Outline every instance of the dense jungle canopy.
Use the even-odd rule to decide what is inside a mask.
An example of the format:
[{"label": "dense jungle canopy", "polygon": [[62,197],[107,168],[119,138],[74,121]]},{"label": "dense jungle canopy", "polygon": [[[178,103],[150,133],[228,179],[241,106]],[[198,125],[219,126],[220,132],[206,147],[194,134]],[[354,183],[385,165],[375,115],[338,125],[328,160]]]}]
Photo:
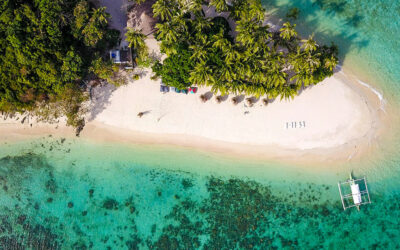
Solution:
[{"label": "dense jungle canopy", "polygon": [[69,0],[2,0],[0,6],[0,111],[11,112],[19,112],[34,110],[39,104],[60,102],[65,105],[58,105],[61,115],[66,115],[70,125],[77,126],[81,120],[77,115],[81,104],[85,99],[83,91],[83,80],[91,74],[107,71],[110,67],[101,57],[106,49],[118,41],[119,32],[115,30],[108,30],[108,19],[109,15],[104,8],[96,8],[87,1]]}]

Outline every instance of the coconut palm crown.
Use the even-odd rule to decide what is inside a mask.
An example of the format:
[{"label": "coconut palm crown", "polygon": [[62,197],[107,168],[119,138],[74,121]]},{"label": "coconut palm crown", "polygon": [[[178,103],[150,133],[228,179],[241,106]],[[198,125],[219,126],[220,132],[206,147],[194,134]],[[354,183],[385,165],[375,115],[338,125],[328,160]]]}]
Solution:
[{"label": "coconut palm crown", "polygon": [[[271,99],[278,97],[287,99],[294,98],[302,87],[316,84],[332,74],[338,62],[336,46],[318,45],[312,35],[308,39],[302,40],[295,29],[297,25],[285,22],[279,31],[271,31],[269,26],[263,25],[265,11],[262,7],[260,0],[234,0],[230,1],[218,0],[201,1],[197,0],[158,0],[153,6],[154,17],[158,17],[156,38],[161,42],[161,51],[167,55],[163,63],[159,62],[154,65],[153,70],[155,77],[161,77],[165,84],[176,87],[189,87],[195,84],[210,86],[213,92],[223,95],[231,93],[238,94],[243,93],[257,97],[266,96]],[[220,16],[212,18],[205,16],[205,12],[199,8],[199,3],[203,3],[203,10],[213,6],[217,12],[230,12],[229,18],[225,18]],[[236,22],[234,34],[232,31],[229,22]]]}]

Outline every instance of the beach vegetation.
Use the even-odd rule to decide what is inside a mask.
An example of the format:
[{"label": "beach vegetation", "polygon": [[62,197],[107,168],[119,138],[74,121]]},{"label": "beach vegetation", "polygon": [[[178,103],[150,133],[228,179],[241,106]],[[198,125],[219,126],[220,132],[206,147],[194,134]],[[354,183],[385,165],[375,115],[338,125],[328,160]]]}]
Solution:
[{"label": "beach vegetation", "polygon": [[[11,112],[19,112],[32,111],[39,115],[48,116],[54,114],[66,116],[68,120],[67,125],[82,126],[82,102],[87,101],[86,88],[86,82],[94,78],[108,79],[114,70],[107,60],[106,50],[118,42],[119,32],[108,28],[109,15],[104,7],[96,8],[87,0],[57,0],[53,1],[39,0],[3,0],[0,6],[0,74],[0,111]],[[46,108],[39,112],[37,108]],[[49,107],[56,109],[49,112]],[[41,117],[45,119],[51,117]]]},{"label": "beach vegetation", "polygon": [[191,60],[191,54],[188,48],[185,47],[185,44],[182,44],[182,46],[175,47],[176,53],[173,53],[164,60],[163,63],[157,61],[153,67],[153,70],[159,74],[162,78],[163,82],[167,82],[170,86],[174,86],[178,89],[184,89],[189,87],[192,85],[190,80],[191,74],[190,76],[190,71],[194,65],[194,61]]},{"label": "beach vegetation", "polygon": [[148,48],[145,42],[145,40],[146,36],[139,30],[133,28],[129,28],[126,34],[126,41],[129,42],[129,47],[133,49],[133,53],[137,55],[136,56],[137,62],[139,66],[146,63],[148,60],[149,55],[148,50]]},{"label": "beach vegetation", "polygon": [[[154,16],[158,18],[156,38],[161,42],[161,52],[167,56],[163,62],[156,63],[153,67],[153,71],[156,77],[162,78],[164,84],[178,88],[189,87],[193,85],[204,86],[209,86],[215,94],[225,95],[230,93],[237,94],[244,94],[257,97],[266,96],[271,99],[278,97],[285,99],[294,98],[302,88],[319,83],[327,77],[331,76],[338,62],[337,55],[337,48],[333,46],[319,45],[311,35],[308,39],[301,38],[295,29],[297,25],[287,22],[277,31],[270,30],[269,26],[263,24],[265,17],[265,12],[259,0],[232,1],[228,4],[223,0],[212,0],[203,2],[199,8],[199,1],[159,0],[153,6]],[[218,12],[229,12],[229,18],[220,16],[214,17],[204,15],[208,8],[214,8]],[[236,22],[235,30],[231,30],[230,22]]]}]

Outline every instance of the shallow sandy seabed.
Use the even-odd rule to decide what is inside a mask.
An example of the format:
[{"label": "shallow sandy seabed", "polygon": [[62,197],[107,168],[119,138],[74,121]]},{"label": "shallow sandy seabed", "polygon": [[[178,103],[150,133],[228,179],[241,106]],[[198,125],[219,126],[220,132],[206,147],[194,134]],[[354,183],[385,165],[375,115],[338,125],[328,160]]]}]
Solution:
[{"label": "shallow sandy seabed", "polygon": [[[266,106],[259,98],[252,108],[247,105],[243,95],[240,103],[236,106],[231,103],[232,95],[225,97],[223,103],[217,104],[209,88],[199,88],[198,93],[185,95],[172,92],[163,95],[159,90],[160,80],[154,81],[150,79],[151,69],[144,69],[141,73],[141,79],[116,89],[109,85],[94,88],[91,93],[92,98],[91,109],[87,117],[87,124],[81,134],[82,138],[99,141],[173,145],[226,154],[230,156],[247,157],[309,164],[314,162],[321,163],[338,162],[360,159],[362,155],[370,154],[377,144],[390,116],[385,112],[384,99],[368,86],[362,84],[350,74],[340,71],[317,85],[304,89],[293,101],[275,100]],[[22,124],[19,119],[0,119],[0,140],[12,140],[52,133],[61,136],[74,136],[74,130],[66,127],[61,123],[53,125],[40,123],[31,120]],[[158,42],[150,35],[146,41],[151,55],[161,57]],[[199,96],[206,93],[211,99],[203,104]],[[212,10],[206,9],[207,15],[216,16]],[[142,117],[138,117],[139,112],[145,113]],[[116,9],[117,13],[123,13]]]},{"label": "shallow sandy seabed", "polygon": [[[381,132],[385,127],[385,120],[388,116],[384,110],[383,101],[373,91],[361,85],[340,71],[332,77],[317,85],[306,89],[292,101],[284,101],[276,100],[265,107],[260,99],[252,108],[247,106],[245,100],[235,106],[231,101],[232,96],[218,105],[214,96],[204,104],[200,99],[200,94],[209,92],[208,88],[200,88],[197,94],[183,94],[171,93],[163,94],[159,92],[159,81],[152,81],[148,71],[141,79],[112,91],[108,85],[93,90],[92,111],[88,116],[89,120],[80,137],[100,142],[108,141],[115,142],[173,145],[226,154],[238,157],[247,157],[309,164],[313,163],[333,163],[359,159],[363,155],[370,154],[379,140]],[[0,120],[0,140],[7,141],[48,134],[70,137],[75,135],[73,130],[60,124],[52,125],[31,121],[23,123],[15,119]],[[136,114],[148,111],[141,119]]]}]

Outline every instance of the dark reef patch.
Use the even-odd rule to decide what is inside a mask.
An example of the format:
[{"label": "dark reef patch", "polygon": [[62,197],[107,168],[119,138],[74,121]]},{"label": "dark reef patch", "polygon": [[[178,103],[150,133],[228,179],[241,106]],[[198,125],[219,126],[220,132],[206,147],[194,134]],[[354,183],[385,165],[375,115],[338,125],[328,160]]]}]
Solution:
[{"label": "dark reef patch", "polygon": [[48,182],[47,180],[45,185],[46,189],[47,190],[51,192],[51,193],[55,193],[57,189],[57,185],[55,180],[52,178],[48,180]]},{"label": "dark reef patch", "polygon": [[62,249],[58,241],[57,235],[53,233],[50,229],[38,224],[32,224],[28,221],[24,215],[20,215],[16,219],[22,226],[22,230],[14,231],[14,218],[9,216],[0,216],[1,223],[0,230],[0,249],[52,249],[50,250]]},{"label": "dark reef patch", "polygon": [[89,197],[92,198],[94,193],[94,189],[90,189],[89,192]]},{"label": "dark reef patch", "polygon": [[[327,191],[332,192],[332,186],[309,183],[298,183],[294,189],[289,185],[290,192],[282,191],[270,183],[261,183],[242,178],[200,177],[185,173],[163,170],[138,170],[130,176],[132,185],[127,182],[104,182],[101,175],[97,180],[89,174],[77,175],[72,171],[55,171],[45,158],[35,153],[28,153],[20,156],[8,156],[0,159],[0,182],[3,186],[7,183],[8,191],[0,189],[0,249],[105,249],[109,247],[113,249],[312,249],[336,249],[343,245],[368,249],[379,247],[390,249],[400,249],[400,235],[398,227],[400,215],[400,194],[382,196],[374,195],[374,204],[362,208],[361,212],[351,211],[343,212],[339,201],[327,201],[323,198]],[[358,241],[356,246],[352,239],[360,235],[369,240]],[[350,229],[357,226],[357,235]],[[375,236],[369,235],[372,230]],[[76,167],[81,164],[77,160]],[[34,182],[35,190],[31,190]]]},{"label": "dark reef patch", "polygon": [[192,181],[188,178],[184,178],[183,180],[182,178],[182,185],[184,189],[187,189],[193,187],[193,185]]},{"label": "dark reef patch", "polygon": [[105,209],[110,210],[117,210],[119,205],[119,204],[115,199],[111,198],[106,198],[103,202],[103,203],[102,207]]}]

